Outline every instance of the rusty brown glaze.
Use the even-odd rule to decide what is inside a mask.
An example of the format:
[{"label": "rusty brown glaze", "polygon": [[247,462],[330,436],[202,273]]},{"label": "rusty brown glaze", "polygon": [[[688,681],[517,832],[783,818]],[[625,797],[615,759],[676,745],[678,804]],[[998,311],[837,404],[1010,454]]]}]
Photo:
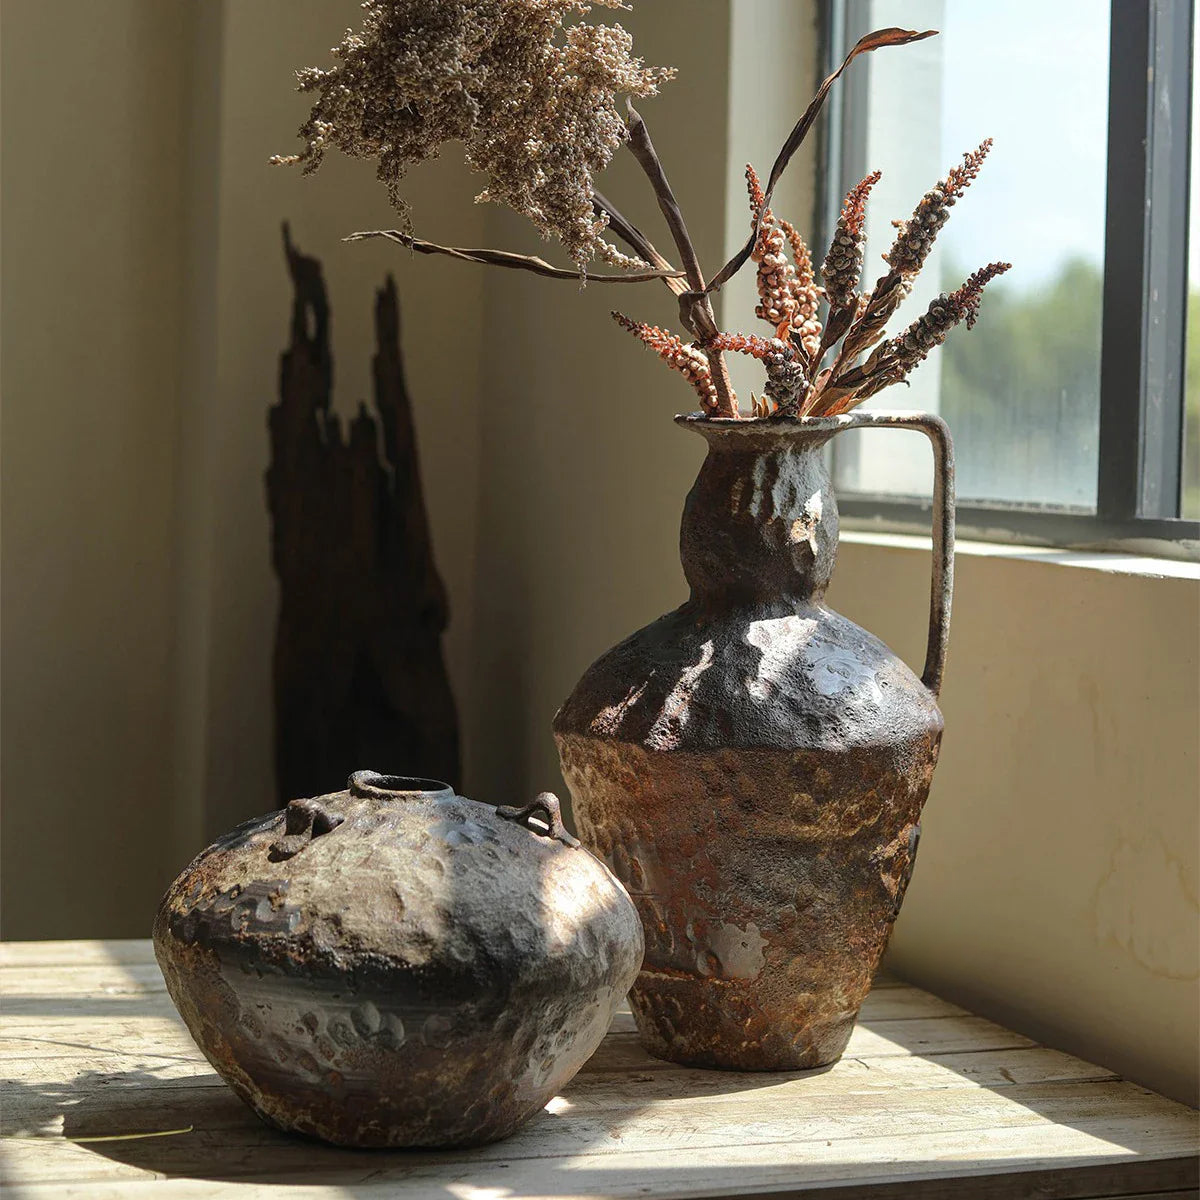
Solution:
[{"label": "rusty brown glaze", "polygon": [[199,1046],[222,1077],[261,1117],[282,1128],[347,1146],[462,1146],[503,1138],[544,1107],[595,1050],[640,966],[643,944],[637,913],[616,878],[564,830],[555,797],[545,792],[526,808],[497,809],[458,796],[444,784],[358,772],[345,792],[292,802],[285,810],[244,824],[202,852],[166,892],[153,930],[156,953],[173,1000]]},{"label": "rusty brown glaze", "polygon": [[[840,1057],[887,941],[910,876],[944,723],[935,700],[944,662],[950,601],[953,527],[953,478],[949,437],[939,419],[918,414],[857,414],[846,417],[763,422],[684,419],[709,442],[708,454],[684,508],[680,553],[692,593],[687,603],[620,643],[591,666],[555,718],[555,736],[582,840],[610,863],[636,901],[645,929],[647,954],[631,998],[642,1039],[655,1055],[691,1065],[747,1070],[812,1068]],[[929,651],[924,683],[880,641],[823,603],[838,544],[837,506],[821,449],[842,428],[887,424],[919,429],[933,439],[939,468],[935,500],[935,566]]]}]

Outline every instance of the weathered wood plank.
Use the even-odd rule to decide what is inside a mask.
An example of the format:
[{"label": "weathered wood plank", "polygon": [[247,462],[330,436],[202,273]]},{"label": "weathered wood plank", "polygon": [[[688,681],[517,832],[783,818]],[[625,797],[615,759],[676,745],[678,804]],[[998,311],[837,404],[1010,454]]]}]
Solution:
[{"label": "weathered wood plank", "polygon": [[166,985],[156,962],[140,963],[81,964],[77,966],[37,965],[7,966],[0,970],[0,992],[6,1012],[13,998],[70,998],[83,999],[113,995],[132,995],[165,994]]},{"label": "weathered wood plank", "polygon": [[[167,1002],[141,1017],[130,1011],[85,1016],[20,1014],[0,1016],[0,1050],[5,1062],[5,1074],[12,1074],[17,1062],[27,1059],[94,1057],[97,1068],[113,1069],[112,1058],[131,1056],[163,1060],[203,1061],[185,1029]],[[1034,1041],[976,1016],[875,1021],[855,1027],[845,1056],[862,1059],[918,1054],[923,1056],[1021,1048],[1035,1046]],[[610,1033],[587,1067],[592,1070],[617,1070],[678,1071],[679,1067],[648,1056],[633,1033]]]},{"label": "weathered wood plank", "polygon": [[[0,1145],[5,1195],[113,1200],[152,1181],[168,1200],[227,1194],[251,1200],[346,1196],[495,1200],[499,1197],[682,1197],[787,1194],[892,1200],[1039,1195],[1049,1200],[1195,1188],[1196,1114],[1077,1059],[1043,1047],[899,981],[884,979],[868,998],[845,1059],[826,1071],[771,1075],[692,1071],[653,1059],[639,1045],[628,1013],[620,1016],[596,1056],[542,1115],[511,1140],[470,1152],[410,1154],[350,1153],[282,1136],[258,1122],[209,1069],[169,1004],[148,943],[66,943],[0,946],[0,1052],[8,1078],[0,1087],[2,1125],[7,1135]],[[77,1143],[68,1138],[187,1127],[193,1133],[129,1141]]]},{"label": "weathered wood plank", "polygon": [[14,942],[0,942],[0,973],[11,967],[36,966],[59,966],[70,967],[119,963],[138,964],[155,964],[152,942],[148,938],[115,940],[57,940]]},{"label": "weathered wood plank", "polygon": [[[753,1110],[764,1094],[810,1103],[816,1097],[915,1088],[1005,1087],[1060,1082],[1095,1082],[1118,1078],[1112,1072],[1041,1046],[1030,1050],[1011,1050],[1006,1054],[946,1055],[935,1058],[843,1058],[830,1069],[768,1075],[706,1070],[681,1070],[676,1074],[625,1069],[618,1072],[580,1072],[563,1094],[578,1109],[643,1109],[648,1103],[669,1106],[701,1098],[707,1103],[741,1105]],[[89,1061],[76,1073],[58,1057],[43,1063],[33,1059],[18,1078],[0,1081],[0,1098],[4,1099],[0,1127],[8,1132],[53,1128],[52,1118],[100,1096],[108,1113],[135,1109],[139,1102],[125,1093],[136,1092],[152,1097],[163,1088],[224,1087],[220,1078],[203,1060],[171,1062],[145,1060],[126,1072],[97,1070]]]},{"label": "weathered wood plank", "polygon": [[[677,1130],[673,1153],[644,1146],[622,1148],[605,1128],[596,1130],[604,1148],[583,1146],[572,1153],[550,1157],[519,1153],[539,1134],[536,1122],[507,1142],[455,1154],[342,1152],[263,1131],[258,1138],[236,1138],[232,1132],[83,1145],[62,1141],[40,1144],[12,1141],[5,1144],[6,1183],[33,1197],[30,1184],[84,1182],[95,1200],[132,1193],[119,1190],[166,1175],[176,1186],[156,1185],[166,1197],[212,1195],[212,1180],[239,1181],[229,1194],[241,1200],[268,1196],[280,1200],[337,1196],[443,1196],[463,1200],[494,1200],[499,1196],[576,1197],[674,1197],[764,1193],[811,1188],[836,1181],[857,1182],[861,1187],[948,1176],[964,1181],[958,1195],[968,1196],[970,1178],[1002,1171],[1076,1167],[1107,1162],[1118,1165],[1131,1159],[1179,1161],[1163,1174],[1172,1185],[1188,1186],[1195,1123],[1178,1112],[1153,1114],[1097,1113],[1063,1124],[1023,1121],[988,1129],[959,1124],[925,1132],[865,1134],[779,1141],[696,1142],[690,1129]],[[209,1191],[184,1185],[198,1179]]]},{"label": "weathered wood plank", "polygon": [[[86,963],[71,966],[34,964],[11,965],[0,969],[0,993],[5,1014],[16,1015],[43,1011],[51,1000],[77,1000],[82,1011],[84,1004],[141,997],[155,998],[169,1006],[165,983],[156,962]],[[860,1012],[861,1020],[915,1018],[928,1018],[965,1014],[964,1009],[923,990],[895,981],[868,994]],[[613,1030],[632,1033],[636,1027],[627,1008],[617,1016]]]}]

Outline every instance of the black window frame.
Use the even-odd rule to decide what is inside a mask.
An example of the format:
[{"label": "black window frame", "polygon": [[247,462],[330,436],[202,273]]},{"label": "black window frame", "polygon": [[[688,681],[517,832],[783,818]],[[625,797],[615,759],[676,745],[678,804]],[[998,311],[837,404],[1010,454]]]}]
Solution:
[{"label": "black window frame", "polygon": [[[1200,523],[1180,515],[1185,393],[1184,362],[1186,325],[1188,208],[1194,0],[1111,0],[1108,142],[1097,495],[1096,510],[972,501],[958,504],[958,528],[968,537],[1064,547],[1110,546],[1192,557],[1200,553]],[[865,172],[864,151],[870,56],[864,57],[831,95],[829,123],[822,150],[823,177],[818,222],[827,240],[843,195]],[[928,531],[931,503],[912,497],[840,490],[839,511],[859,525],[899,531]],[[833,70],[857,29],[847,31],[846,0],[822,0],[821,20],[826,74]]]}]

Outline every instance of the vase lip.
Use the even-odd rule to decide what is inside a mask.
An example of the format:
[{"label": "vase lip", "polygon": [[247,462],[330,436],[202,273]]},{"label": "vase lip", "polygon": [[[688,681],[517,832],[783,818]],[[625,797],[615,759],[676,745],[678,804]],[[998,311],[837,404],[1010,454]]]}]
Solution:
[{"label": "vase lip", "polygon": [[831,416],[714,417],[698,411],[684,414],[678,414],[673,418],[676,424],[703,434],[706,430],[744,434],[777,432],[806,433],[832,432],[850,426],[864,423],[864,418],[874,414],[849,413]]},{"label": "vase lip", "polygon": [[455,795],[454,789],[443,781],[414,776],[386,775],[370,770],[362,770],[352,773],[346,786],[350,792],[358,797],[392,800],[433,799],[452,799]]},{"label": "vase lip", "polygon": [[756,452],[774,446],[793,444],[815,449],[829,441],[838,431],[862,423],[859,414],[823,417],[762,417],[752,418],[714,417],[696,412],[676,415],[674,419],[679,426],[704,436],[711,450]]}]

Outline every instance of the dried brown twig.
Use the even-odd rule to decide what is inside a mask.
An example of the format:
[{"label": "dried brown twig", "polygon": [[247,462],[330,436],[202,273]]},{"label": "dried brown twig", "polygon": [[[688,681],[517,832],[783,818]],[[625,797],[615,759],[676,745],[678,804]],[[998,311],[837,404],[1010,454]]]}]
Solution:
[{"label": "dried brown twig", "polygon": [[663,280],[674,295],[679,296],[689,289],[683,271],[677,271],[666,258],[662,256],[641,230],[626,218],[599,189],[593,192],[593,207],[597,214],[605,217],[608,221],[609,228],[631,247],[639,257],[663,273]]},{"label": "dried brown twig", "polygon": [[[549,278],[570,280],[578,284],[580,280],[578,272],[555,267],[539,257],[492,249],[466,248],[439,245],[397,230],[357,231],[342,240],[353,241],[380,238],[395,242],[421,254],[445,256],[472,263],[524,270]],[[593,282],[636,283],[661,279],[669,281],[684,276],[682,271],[657,269],[652,271],[632,272],[610,275],[589,275],[588,279]]]},{"label": "dried brown twig", "polygon": [[717,398],[714,414],[721,416],[737,416],[737,404],[722,353],[711,344],[718,331],[712,306],[707,294],[698,256],[660,159],[654,147],[644,120],[631,103],[627,101],[629,148],[651,184],[676,246],[691,290],[679,294],[680,321],[697,337],[697,344],[708,359],[712,382]]}]

